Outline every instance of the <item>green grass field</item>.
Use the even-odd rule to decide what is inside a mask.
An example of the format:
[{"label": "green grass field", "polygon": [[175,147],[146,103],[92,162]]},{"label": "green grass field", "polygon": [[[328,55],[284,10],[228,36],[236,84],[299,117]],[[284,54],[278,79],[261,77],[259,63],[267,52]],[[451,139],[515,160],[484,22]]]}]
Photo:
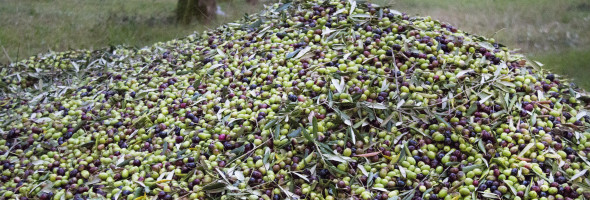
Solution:
[{"label": "green grass field", "polygon": [[[264,5],[249,6],[244,0],[225,0],[218,3],[227,14],[207,23],[194,23],[188,26],[177,25],[174,21],[174,12],[176,0],[42,0],[22,0],[16,1],[0,0],[0,63],[4,64],[33,55],[50,51],[61,51],[69,49],[95,49],[115,45],[145,46],[158,41],[164,41],[187,35],[195,31],[203,31],[223,23],[235,20],[247,13],[254,13]],[[590,90],[590,79],[584,77],[590,74],[590,46],[590,3],[586,0],[477,0],[448,0],[444,1],[426,0],[375,0],[371,2],[383,5],[391,5],[394,9],[413,15],[429,16],[451,24],[468,32],[494,38],[499,42],[517,49],[534,59],[544,63],[546,68],[574,79],[576,83],[585,88]]]},{"label": "green grass field", "polygon": [[246,13],[254,13],[263,5],[251,6],[240,0],[227,0],[219,3],[227,14],[207,23],[196,23],[186,26],[176,24],[174,12],[177,0],[97,0],[22,0],[16,1],[0,0],[0,63],[6,63],[51,50],[56,51],[61,51],[69,49],[95,49],[115,45],[145,46],[157,42],[185,36],[196,31],[202,31],[239,18]]}]

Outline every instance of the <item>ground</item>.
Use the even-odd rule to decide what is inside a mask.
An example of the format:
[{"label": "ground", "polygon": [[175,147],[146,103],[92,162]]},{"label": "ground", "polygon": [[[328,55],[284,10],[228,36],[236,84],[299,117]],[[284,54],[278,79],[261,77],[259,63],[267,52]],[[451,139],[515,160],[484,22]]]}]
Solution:
[{"label": "ground", "polygon": [[[49,51],[61,51],[69,49],[96,49],[113,45],[145,46],[158,41],[164,41],[187,35],[195,31],[202,31],[215,27],[220,24],[238,19],[246,13],[254,13],[263,6],[264,1],[255,6],[247,4],[245,0],[225,0],[218,2],[226,15],[206,23],[195,22],[188,26],[177,25],[174,21],[174,11],[177,0],[128,0],[124,1],[112,0],[22,0],[18,1],[0,0],[0,57],[0,64],[4,64],[30,56]],[[590,90],[590,79],[585,78],[590,72],[590,45],[590,3],[586,0],[522,0],[518,1],[508,0],[448,0],[444,1],[424,0],[375,0],[371,2],[383,5],[390,5],[395,9],[412,15],[431,16],[468,32],[494,38],[499,42],[517,49],[534,59],[544,63],[546,68],[574,79],[577,84]]]}]

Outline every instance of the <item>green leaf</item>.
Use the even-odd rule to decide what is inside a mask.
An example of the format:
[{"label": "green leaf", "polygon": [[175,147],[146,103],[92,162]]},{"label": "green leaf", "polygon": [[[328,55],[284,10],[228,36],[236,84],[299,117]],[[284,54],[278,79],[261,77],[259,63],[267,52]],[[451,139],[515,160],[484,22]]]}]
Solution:
[{"label": "green leaf", "polygon": [[219,190],[225,188],[226,184],[225,184],[221,182],[213,182],[215,183],[211,183],[203,187],[203,190],[206,191],[211,192],[209,191],[214,191]]},{"label": "green leaf", "polygon": [[482,196],[488,199],[500,199],[500,197],[497,197],[499,196],[493,193],[485,192],[479,192],[482,193]]},{"label": "green leaf", "polygon": [[422,131],[414,127],[408,127],[415,131],[419,133],[425,137],[430,138],[432,137],[426,134]]},{"label": "green leaf", "polygon": [[277,140],[279,140],[280,134],[280,129],[281,131],[280,126],[280,124],[277,124],[275,128],[274,134],[274,138],[272,139]]},{"label": "green leaf", "polygon": [[588,170],[589,169],[585,169],[581,171],[570,178],[570,181],[573,181],[580,177],[581,177],[586,174],[586,173]]},{"label": "green leaf", "polygon": [[425,195],[430,193],[434,188],[432,187],[430,188],[425,191],[424,192],[422,196],[422,199],[425,199]]},{"label": "green leaf", "polygon": [[465,173],[467,173],[475,169],[479,168],[483,168],[485,166],[481,164],[474,164],[476,165],[467,166],[462,168],[462,171]]},{"label": "green leaf", "polygon": [[312,128],[312,133],[316,136],[317,136],[318,130],[318,123],[316,117],[314,116],[312,120],[313,130]]},{"label": "green leaf", "polygon": [[267,130],[269,129],[276,124],[278,120],[277,119],[273,119],[269,121],[268,121],[265,125],[263,129],[263,130]]},{"label": "green leaf", "polygon": [[352,158],[339,155],[336,155],[332,153],[327,153],[323,155],[327,161],[328,160],[336,161],[342,163],[354,162],[354,160]]},{"label": "green leaf", "polygon": [[287,135],[289,138],[297,137],[300,136],[301,130],[302,128],[301,127],[297,128],[298,129],[292,131],[292,132]]},{"label": "green leaf", "polygon": [[345,113],[341,111],[337,108],[333,108],[334,110],[340,117],[346,125],[351,126],[353,125],[352,122],[351,118]]},{"label": "green leaf", "polygon": [[313,143],[314,141],[314,140],[307,130],[308,129],[303,128],[302,131],[303,136],[310,142]]},{"label": "green leaf", "polygon": [[270,148],[267,147],[265,151],[265,153],[263,159],[263,163],[266,164],[267,164],[268,160],[270,156]]},{"label": "green leaf", "polygon": [[297,53],[297,55],[293,58],[297,59],[301,58],[303,56],[311,50],[311,48],[312,47],[308,46],[306,47]]},{"label": "green leaf", "polygon": [[483,143],[482,139],[479,139],[478,142],[478,146],[482,152],[482,153],[487,154],[487,152]]},{"label": "green leaf", "polygon": [[407,155],[411,156],[412,154],[408,147],[408,142],[406,142],[403,147],[406,155]]},{"label": "green leaf", "polygon": [[349,127],[347,130],[348,133],[351,137],[353,144],[356,144],[356,137],[354,132],[352,128],[353,127]]},{"label": "green leaf", "polygon": [[289,3],[285,3],[278,7],[275,11],[276,12],[280,12],[285,10],[291,6],[292,4],[292,2],[287,2]]},{"label": "green leaf", "polygon": [[243,153],[244,153],[245,149],[245,145],[243,145],[230,151],[230,153],[239,155]]},{"label": "green leaf", "polygon": [[538,167],[532,167],[532,171],[540,177],[548,181],[548,179],[543,171]]},{"label": "green leaf", "polygon": [[139,197],[144,196],[144,194],[143,187],[137,187],[137,188],[134,192],[134,199]]},{"label": "green leaf", "polygon": [[122,167],[127,165],[134,159],[129,159],[125,160],[116,166],[118,167]]},{"label": "green leaf", "polygon": [[532,148],[535,144],[536,143],[530,143],[528,144],[522,149],[518,155],[520,157],[521,157]]},{"label": "green leaf", "polygon": [[508,107],[509,109],[510,104],[509,93],[506,93],[504,99],[504,103],[507,109]]},{"label": "green leaf", "polygon": [[160,155],[167,155],[168,149],[168,145],[169,145],[167,141],[164,141],[163,147],[162,149],[162,153],[161,151]]},{"label": "green leaf", "polygon": [[76,125],[76,126],[71,132],[75,133],[76,132],[83,126],[87,123],[87,120],[83,120]]},{"label": "green leaf", "polygon": [[513,108],[518,99],[518,95],[514,95],[514,96],[511,101],[509,107],[508,111],[510,111],[508,112],[512,111]]},{"label": "green leaf", "polygon": [[369,172],[368,180],[367,183],[367,187],[369,187],[373,185],[374,177],[375,177],[375,173],[371,172]]},{"label": "green leaf", "polygon": [[467,115],[465,116],[471,116],[477,109],[477,105],[474,103],[472,103],[469,108],[465,114]]},{"label": "green leaf", "polygon": [[293,57],[298,54],[301,50],[302,49],[298,49],[292,52],[288,53],[287,52],[286,59],[294,58]]},{"label": "green leaf", "polygon": [[137,129],[145,127],[148,127],[152,125],[153,124],[151,120],[149,118],[147,114],[145,114],[133,121],[133,127],[135,127]]},{"label": "green leaf", "polygon": [[504,162],[497,158],[492,158],[491,161],[493,163],[495,163],[503,167],[507,167],[505,163]]},{"label": "green leaf", "polygon": [[435,115],[435,116],[438,122],[443,123],[448,127],[446,128],[450,128],[451,126],[447,121],[443,119],[440,115],[436,114]]},{"label": "green leaf", "polygon": [[345,172],[332,165],[330,165],[329,168],[329,170],[342,175],[347,175],[349,174]]},{"label": "green leaf", "polygon": [[388,109],[388,107],[381,103],[369,102],[364,102],[361,104],[369,108],[381,110]]},{"label": "green leaf", "polygon": [[529,195],[529,192],[531,187],[533,183],[533,181],[531,181],[525,190],[524,195],[526,197],[530,196]]},{"label": "green leaf", "polygon": [[326,154],[331,154],[333,153],[333,149],[327,144],[323,143],[317,143],[317,144],[320,148],[321,151]]},{"label": "green leaf", "polygon": [[364,123],[365,123],[366,118],[363,118],[363,119],[353,125],[353,129],[354,127],[355,129],[359,127]]},{"label": "green leaf", "polygon": [[410,200],[414,197],[415,193],[415,190],[411,190],[411,192],[405,196],[402,200]]},{"label": "green leaf", "polygon": [[515,195],[517,194],[517,191],[512,185],[508,184],[508,183],[505,179],[504,181],[509,188],[510,188],[511,192]]},{"label": "green leaf", "polygon": [[493,45],[488,42],[478,42],[476,43],[480,45],[480,46],[485,48],[491,51],[493,51],[495,48]]},{"label": "green leaf", "polygon": [[[89,148],[93,147],[93,146],[96,142],[93,140],[90,141],[81,145],[80,146],[80,147]],[[43,143],[42,144],[43,146]]]}]

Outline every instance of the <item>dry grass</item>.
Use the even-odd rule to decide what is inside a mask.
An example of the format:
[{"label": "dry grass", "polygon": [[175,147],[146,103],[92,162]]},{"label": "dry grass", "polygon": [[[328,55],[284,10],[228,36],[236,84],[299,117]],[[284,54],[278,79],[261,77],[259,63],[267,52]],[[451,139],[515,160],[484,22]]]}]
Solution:
[{"label": "dry grass", "polygon": [[[135,46],[143,46],[159,41],[164,41],[187,35],[195,31],[201,31],[240,18],[246,13],[253,13],[263,5],[253,6],[246,4],[244,0],[224,0],[219,3],[228,15],[206,23],[194,23],[189,26],[179,26],[174,23],[174,11],[177,0],[16,0],[0,0],[0,46],[6,48],[6,54],[0,49],[0,64],[9,62],[8,56],[15,60],[51,50],[60,51],[71,49],[94,49],[114,45],[125,44]],[[486,36],[493,36],[499,42],[514,48],[519,48],[525,53],[540,61],[549,63],[546,67],[574,78],[580,84],[590,90],[590,80],[583,77],[590,68],[586,63],[590,63],[590,2],[586,0],[447,0],[442,1],[430,0],[372,0],[372,2],[384,5],[391,5],[396,9],[412,15],[429,16],[449,23],[468,32]]]}]

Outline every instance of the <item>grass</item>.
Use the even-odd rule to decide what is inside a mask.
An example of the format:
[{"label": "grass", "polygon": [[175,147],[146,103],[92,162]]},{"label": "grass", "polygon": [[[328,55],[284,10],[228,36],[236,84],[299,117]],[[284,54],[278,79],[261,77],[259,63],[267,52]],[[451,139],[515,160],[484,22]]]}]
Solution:
[{"label": "grass", "polygon": [[[144,46],[159,41],[164,41],[187,35],[195,31],[202,31],[220,24],[238,19],[245,13],[255,13],[262,5],[253,6],[246,4],[244,0],[224,0],[219,4],[228,16],[221,16],[207,23],[194,23],[188,26],[182,26],[174,24],[174,12],[176,0],[24,0],[15,1],[0,0],[0,47],[4,47],[8,56],[0,49],[0,64],[52,50],[59,51],[70,49],[95,49],[113,45],[125,44],[135,46]],[[590,43],[590,2],[583,0],[453,0],[438,1],[434,0],[371,0],[381,5],[391,5],[393,8],[412,15],[429,16],[451,24],[465,31],[494,38],[499,42],[511,47],[521,49],[522,53],[546,64],[546,68],[574,79],[576,83],[590,90],[590,80],[583,76],[590,72]]]},{"label": "grass", "polygon": [[576,84],[581,87],[587,89],[585,90],[590,91],[590,80],[588,77],[590,74],[590,65],[588,64],[590,60],[590,49],[586,49],[584,50],[569,50],[557,53],[552,53],[548,54],[544,53],[540,53],[531,55],[532,58],[539,61],[544,64],[544,67],[558,74],[564,74],[573,79]]},{"label": "grass", "polygon": [[49,51],[61,51],[69,49],[96,49],[114,45],[125,44],[135,46],[144,46],[160,41],[165,41],[185,36],[196,31],[202,31],[219,25],[225,22],[235,20],[247,13],[254,13],[261,5],[253,6],[246,4],[244,0],[225,0],[219,3],[228,16],[218,16],[216,20],[211,20],[207,23],[194,23],[187,26],[176,25],[174,13],[177,0],[127,0],[123,1],[115,0],[22,0],[16,1],[0,0],[0,42],[0,46],[6,49],[6,55],[0,47],[0,64],[6,63]]},{"label": "grass", "polygon": [[450,0],[442,1],[420,0],[382,0],[378,2],[394,5],[393,7],[412,15],[431,16],[436,19],[449,23],[467,32],[487,36],[493,36],[498,42],[506,44],[513,48],[521,48],[524,53],[533,53],[549,51],[560,51],[581,46],[589,47],[590,39],[587,34],[590,29],[590,2],[583,0],[556,1],[552,0],[521,0],[517,1],[507,0],[482,0],[478,1],[466,0]]}]

